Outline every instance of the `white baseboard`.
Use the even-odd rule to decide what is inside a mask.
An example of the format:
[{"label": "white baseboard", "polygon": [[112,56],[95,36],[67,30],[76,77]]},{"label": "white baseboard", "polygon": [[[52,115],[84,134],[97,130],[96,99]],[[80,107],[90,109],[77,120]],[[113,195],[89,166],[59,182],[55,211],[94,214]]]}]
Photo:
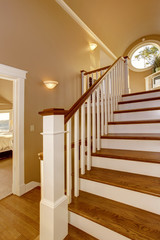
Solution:
[{"label": "white baseboard", "polygon": [[28,183],[20,186],[20,190],[18,196],[20,196],[30,191],[36,187],[37,187],[41,185],[39,182],[32,181]]}]

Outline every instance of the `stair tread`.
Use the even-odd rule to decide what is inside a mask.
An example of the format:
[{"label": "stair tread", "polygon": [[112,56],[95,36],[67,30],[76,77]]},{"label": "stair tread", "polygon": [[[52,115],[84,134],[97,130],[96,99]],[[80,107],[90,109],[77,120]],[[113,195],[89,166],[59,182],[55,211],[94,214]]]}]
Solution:
[{"label": "stair tread", "polygon": [[160,107],[151,107],[149,108],[142,108],[134,109],[120,110],[114,111],[114,114],[124,113],[133,112],[150,111],[160,110]]},{"label": "stair tread", "polygon": [[128,160],[134,161],[138,161],[151,163],[155,163],[159,164],[160,162],[160,152],[142,151],[129,150],[117,149],[106,149],[102,148],[102,149],[96,152],[97,153],[92,153],[92,156],[96,156],[103,157],[112,158]]},{"label": "stair tread", "polygon": [[160,123],[160,119],[156,120],[158,119],[154,120],[136,120],[132,121],[134,120],[128,121],[120,121],[108,122],[108,125],[121,125],[124,124],[122,125],[127,124],[147,124]]},{"label": "stair tread", "polygon": [[73,212],[79,215],[97,223],[112,230],[133,240],[156,240],[160,239],[160,216],[128,205],[98,196],[91,194],[86,192],[80,191],[80,195],[78,198],[74,197],[72,202],[69,206],[69,211]]},{"label": "stair tread", "polygon": [[153,133],[151,134],[147,133],[149,134],[141,133],[142,134],[138,133],[115,133],[111,134],[112,133],[108,134],[100,137],[102,138],[100,139],[128,139],[143,140],[160,140],[160,134]]},{"label": "stair tread", "polygon": [[94,167],[92,167],[91,171],[85,171],[87,172],[83,175],[80,174],[80,178],[89,180],[118,187],[127,189],[139,192],[144,193],[155,196],[160,197],[160,178],[131,173],[106,169]]},{"label": "stair tread", "polygon": [[122,97],[134,96],[135,95],[145,94],[149,93],[160,92],[160,89],[156,89],[154,90],[155,89],[152,90],[144,91],[132,93],[124,94],[123,93]]},{"label": "stair tread", "polygon": [[153,97],[149,98],[138,99],[132,100],[126,100],[118,102],[118,104],[123,104],[134,103],[138,102],[151,101],[160,100],[160,97]]},{"label": "stair tread", "polygon": [[64,240],[83,240],[81,239],[86,240],[98,240],[98,239],[92,236],[77,228],[72,225],[69,224],[68,229],[69,232],[68,233],[67,238],[66,236]]}]

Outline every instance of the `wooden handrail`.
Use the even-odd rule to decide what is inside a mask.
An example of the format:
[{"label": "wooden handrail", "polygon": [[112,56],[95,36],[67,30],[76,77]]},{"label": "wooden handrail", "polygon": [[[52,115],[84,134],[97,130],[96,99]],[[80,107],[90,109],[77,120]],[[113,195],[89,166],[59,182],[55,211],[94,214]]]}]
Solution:
[{"label": "wooden handrail", "polygon": [[111,66],[111,65],[108,66],[100,68],[87,72],[83,70],[83,71],[80,72],[85,72],[84,75],[86,75],[97,72],[103,70],[105,70]]},{"label": "wooden handrail", "polygon": [[94,91],[101,82],[104,76],[119,60],[120,59],[122,58],[124,62],[125,60],[125,59],[121,57],[119,57],[107,70],[92,86],[82,95],[80,99],[78,99],[76,103],[68,110],[65,116],[65,123],[69,122],[68,121],[74,114],[82,105],[86,100]]}]

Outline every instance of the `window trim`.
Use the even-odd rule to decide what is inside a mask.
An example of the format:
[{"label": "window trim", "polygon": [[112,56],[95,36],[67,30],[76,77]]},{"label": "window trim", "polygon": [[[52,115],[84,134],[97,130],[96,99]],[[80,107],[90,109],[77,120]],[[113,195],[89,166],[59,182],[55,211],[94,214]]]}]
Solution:
[{"label": "window trim", "polygon": [[132,65],[131,60],[132,57],[135,51],[144,46],[149,45],[155,45],[159,50],[160,52],[160,41],[152,40],[146,40],[144,41],[143,41],[137,44],[130,50],[128,54],[129,58],[128,66],[129,64],[129,69],[135,72],[142,72],[147,71],[151,69],[152,69],[153,66],[152,65],[146,68],[140,69],[137,68]]}]

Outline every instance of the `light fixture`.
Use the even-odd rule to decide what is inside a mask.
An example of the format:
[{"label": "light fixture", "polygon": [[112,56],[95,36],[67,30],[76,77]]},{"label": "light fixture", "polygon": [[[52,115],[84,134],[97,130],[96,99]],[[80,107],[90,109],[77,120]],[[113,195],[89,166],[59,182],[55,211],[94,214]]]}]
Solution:
[{"label": "light fixture", "polygon": [[91,51],[93,51],[97,46],[97,44],[95,43],[91,43],[89,44],[90,46]]},{"label": "light fixture", "polygon": [[52,88],[57,87],[55,86],[59,83],[57,81],[49,80],[44,80],[43,82],[48,89],[54,89]]}]

